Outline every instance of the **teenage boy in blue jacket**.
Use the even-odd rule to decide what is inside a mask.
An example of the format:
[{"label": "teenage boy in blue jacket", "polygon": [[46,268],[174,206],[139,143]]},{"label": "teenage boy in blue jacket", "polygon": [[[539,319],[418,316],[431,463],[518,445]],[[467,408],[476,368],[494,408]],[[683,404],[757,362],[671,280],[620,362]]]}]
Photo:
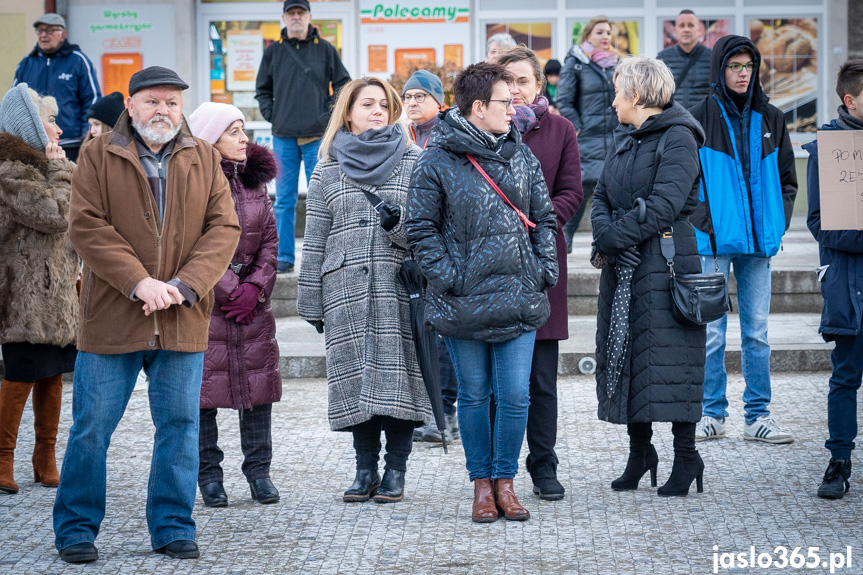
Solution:
[{"label": "teenage boy in blue jacket", "polygon": [[[818,492],[819,498],[840,499],[848,490],[852,464],[850,459],[857,433],[857,393],[863,377],[863,335],[861,331],[861,317],[863,313],[863,231],[849,230],[821,230],[818,146],[817,140],[802,147],[810,153],[807,171],[809,213],[806,224],[819,244],[820,261],[819,276],[824,303],[819,331],[826,342],[835,341],[832,357],[833,371],[829,382],[828,405],[828,425],[829,437],[824,446],[831,451],[831,458]],[[863,58],[846,62],[839,71],[836,90],[843,103],[838,107],[838,118],[829,124],[822,126],[821,130],[863,130]]]},{"label": "teenage boy in blue jacket", "polygon": [[[705,178],[698,209],[689,217],[695,228],[704,272],[714,272],[715,266],[708,231],[715,231],[718,266],[727,277],[733,265],[736,280],[742,343],[742,364],[745,386],[743,397],[745,416],[744,440],[789,444],[794,438],[772,419],[768,407],[771,401],[770,352],[767,334],[771,292],[771,258],[779,249],[781,240],[790,223],[797,187],[793,150],[783,113],[769,102],[759,82],[760,54],[754,43],[746,37],[731,35],[722,38],[714,45],[711,62],[711,95],[691,109],[691,113],[702,125],[707,139],[699,152]],[[703,417],[696,429],[696,441],[724,437],[727,414],[725,352],[727,315],[708,324],[703,403]]]}]

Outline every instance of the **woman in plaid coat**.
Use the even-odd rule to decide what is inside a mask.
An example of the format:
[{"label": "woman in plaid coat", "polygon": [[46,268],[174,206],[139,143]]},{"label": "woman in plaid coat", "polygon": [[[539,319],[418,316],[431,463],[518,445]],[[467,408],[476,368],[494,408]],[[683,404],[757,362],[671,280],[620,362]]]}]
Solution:
[{"label": "woman in plaid coat", "polygon": [[[330,123],[321,143],[320,159],[311,178],[307,200],[306,228],[298,288],[298,314],[325,334],[330,426],[335,431],[352,431],[358,469],[354,483],[344,494],[344,501],[368,501],[372,496],[379,503],[398,501],[403,497],[404,481],[413,428],[430,421],[431,410],[416,357],[410,323],[408,294],[397,278],[398,269],[409,256],[402,217],[411,173],[420,150],[408,142],[406,131],[398,122],[402,108],[397,94],[389,84],[373,77],[354,80],[341,89]],[[387,434],[386,470],[382,479],[377,472],[381,430]]]}]

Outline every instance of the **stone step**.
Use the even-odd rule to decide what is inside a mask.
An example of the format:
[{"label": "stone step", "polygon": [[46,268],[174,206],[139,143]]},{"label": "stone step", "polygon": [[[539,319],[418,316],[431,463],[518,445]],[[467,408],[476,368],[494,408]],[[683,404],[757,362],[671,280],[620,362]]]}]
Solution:
[{"label": "stone step", "polygon": [[[785,314],[771,314],[769,321],[769,337],[771,344],[771,370],[775,372],[806,371],[831,371],[830,353],[834,345],[825,343],[818,333],[820,314]],[[276,320],[280,354],[280,364],[283,378],[326,378],[326,370],[324,336],[317,333],[313,327],[298,318],[280,318]],[[596,323],[594,316],[574,316],[569,319],[570,339],[560,342],[559,371],[560,377],[579,374],[579,362],[584,358],[594,358]],[[740,372],[740,350],[741,346],[739,320],[737,314],[729,314],[726,362],[729,372]]]}]

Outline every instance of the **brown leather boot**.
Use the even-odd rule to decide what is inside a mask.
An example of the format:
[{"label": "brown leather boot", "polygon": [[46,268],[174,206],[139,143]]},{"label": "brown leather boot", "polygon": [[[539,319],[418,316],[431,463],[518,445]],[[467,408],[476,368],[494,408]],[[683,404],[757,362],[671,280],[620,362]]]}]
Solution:
[{"label": "brown leather boot", "polygon": [[34,476],[34,482],[40,482],[45,487],[57,487],[59,483],[59,475],[56,464],[55,455],[55,448],[62,398],[62,373],[54,376],[38,380],[33,389],[33,400],[35,443],[32,460]]},{"label": "brown leather boot", "polygon": [[530,513],[519,502],[513,490],[513,479],[509,478],[500,478],[495,480],[495,496],[498,507],[501,513],[507,520],[524,521],[530,518]]},{"label": "brown leather boot", "polygon": [[14,452],[17,442],[18,430],[25,405],[30,392],[33,387],[33,383],[19,382],[11,382],[4,379],[0,385],[0,492],[12,494],[17,493],[19,488],[14,479]]},{"label": "brown leather boot", "polygon": [[479,523],[488,523],[496,521],[499,517],[494,495],[493,485],[491,479],[474,479],[474,486],[475,493],[472,511],[472,521]]}]

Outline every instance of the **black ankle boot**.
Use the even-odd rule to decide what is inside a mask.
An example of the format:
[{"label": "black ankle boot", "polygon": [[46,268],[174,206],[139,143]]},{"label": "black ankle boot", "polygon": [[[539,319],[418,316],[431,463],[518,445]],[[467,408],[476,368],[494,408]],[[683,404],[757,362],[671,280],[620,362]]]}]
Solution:
[{"label": "black ankle boot", "polygon": [[850,459],[840,459],[831,458],[822,482],[819,487],[817,495],[821,498],[830,499],[841,499],[850,488],[849,480],[851,472],[852,464]]},{"label": "black ankle boot", "polygon": [[252,498],[262,504],[270,504],[278,502],[280,498],[280,495],[277,489],[269,478],[264,478],[249,482],[250,489]]},{"label": "black ankle boot", "polygon": [[380,486],[374,496],[374,501],[378,503],[386,503],[399,501],[403,498],[404,494],[405,472],[387,468],[381,481]]},{"label": "black ankle boot", "polygon": [[651,487],[656,487],[657,483],[657,476],[658,456],[654,446],[651,444],[631,447],[626,467],[624,473],[610,484],[614,491],[625,491],[636,490],[640,481],[645,474],[650,470]]},{"label": "black ankle boot", "polygon": [[205,507],[218,508],[228,506],[228,499],[222,482],[212,482],[200,487],[200,490]]},{"label": "black ankle boot", "polygon": [[355,480],[348,490],[343,493],[343,502],[364,502],[370,499],[381,484],[381,479],[377,469],[357,469]]},{"label": "black ankle boot", "polygon": [[565,489],[562,484],[558,481],[556,471],[558,460],[554,455],[543,457],[537,460],[533,460],[528,454],[526,465],[533,483],[533,492],[538,495],[541,499],[549,501],[554,501],[562,499],[565,494]]},{"label": "black ankle boot", "polygon": [[698,452],[697,452],[678,455],[676,453],[673,462],[672,472],[666,483],[657,490],[657,494],[662,497],[677,496],[687,496],[692,482],[695,479],[698,493],[703,493],[703,476],[704,464]]}]

